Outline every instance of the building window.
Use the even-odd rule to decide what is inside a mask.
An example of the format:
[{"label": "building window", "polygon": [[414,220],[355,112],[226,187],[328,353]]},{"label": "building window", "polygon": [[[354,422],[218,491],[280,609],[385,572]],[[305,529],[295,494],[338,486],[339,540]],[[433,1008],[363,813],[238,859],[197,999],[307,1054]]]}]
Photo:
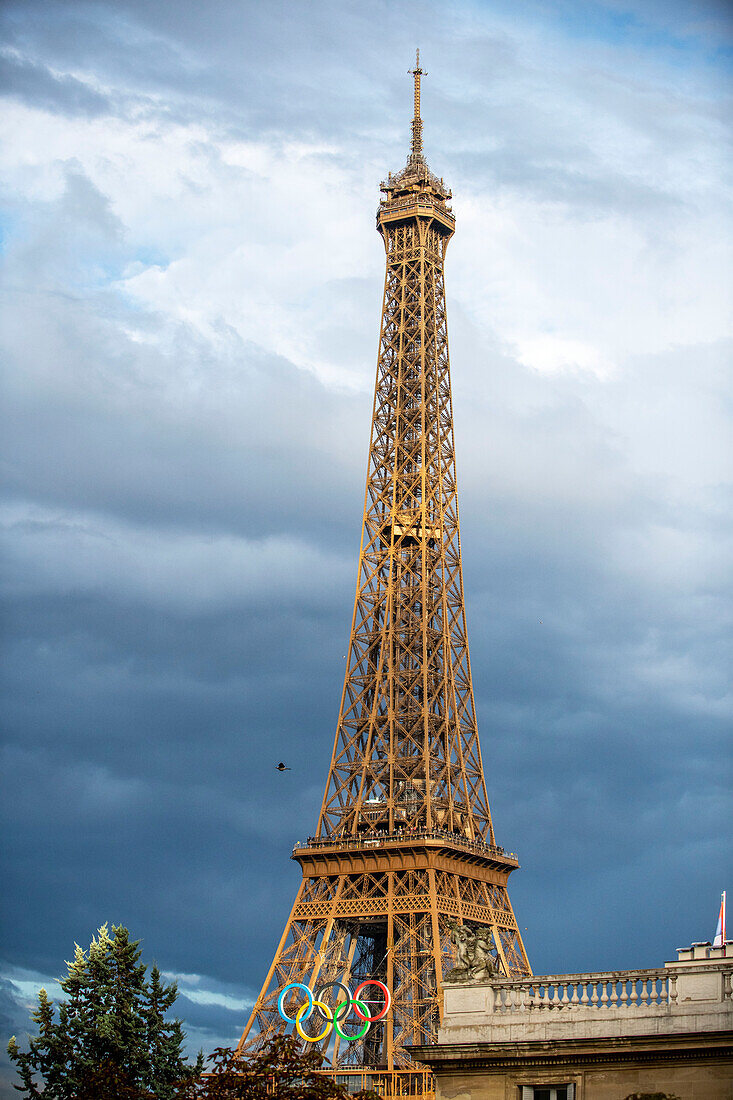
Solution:
[{"label": "building window", "polygon": [[521,1100],[575,1100],[575,1088],[574,1084],[562,1084],[558,1085],[546,1085],[522,1086],[521,1096]]}]

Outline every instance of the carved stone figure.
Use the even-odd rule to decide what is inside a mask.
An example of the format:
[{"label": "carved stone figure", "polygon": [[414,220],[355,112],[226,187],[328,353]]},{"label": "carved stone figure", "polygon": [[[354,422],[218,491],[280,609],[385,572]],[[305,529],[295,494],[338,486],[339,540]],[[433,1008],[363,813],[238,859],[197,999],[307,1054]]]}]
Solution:
[{"label": "carved stone figure", "polygon": [[475,931],[465,925],[453,921],[449,923],[451,940],[457,948],[458,964],[444,976],[444,982],[475,981],[483,980],[493,977],[496,973],[496,967],[492,956],[489,938],[491,934],[489,929],[479,927]]}]

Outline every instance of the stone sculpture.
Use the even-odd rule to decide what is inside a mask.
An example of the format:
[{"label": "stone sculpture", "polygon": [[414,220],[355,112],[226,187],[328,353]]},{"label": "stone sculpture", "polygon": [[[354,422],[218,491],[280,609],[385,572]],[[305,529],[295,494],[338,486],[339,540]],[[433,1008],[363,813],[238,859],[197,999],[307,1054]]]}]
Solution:
[{"label": "stone sculpture", "polygon": [[480,927],[475,930],[453,921],[449,924],[451,941],[455,944],[459,963],[445,975],[444,982],[478,981],[488,979],[494,976],[497,972],[495,963],[491,953],[490,938],[490,929]]}]

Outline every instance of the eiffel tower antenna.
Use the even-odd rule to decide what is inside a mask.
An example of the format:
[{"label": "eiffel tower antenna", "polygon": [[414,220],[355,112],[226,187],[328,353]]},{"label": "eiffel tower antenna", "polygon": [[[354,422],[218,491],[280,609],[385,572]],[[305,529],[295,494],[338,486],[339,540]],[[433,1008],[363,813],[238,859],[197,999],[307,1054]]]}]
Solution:
[{"label": "eiffel tower antenna", "polygon": [[414,77],[414,111],[412,127],[411,161],[416,162],[423,159],[422,129],[421,108],[420,100],[421,96],[421,77],[428,74],[420,68],[420,55],[419,47],[416,51],[415,68],[409,72]]},{"label": "eiffel tower antenna", "polygon": [[[316,833],[292,851],[304,874],[291,914],[238,1049],[247,1050],[289,1027],[278,1013],[278,994],[290,982],[302,982],[314,991],[339,981],[352,988],[369,977],[384,982],[392,994],[392,1010],[354,1043],[326,1037],[319,1044],[333,1072],[351,1072],[383,1095],[422,1095],[431,1090],[428,1073],[411,1060],[409,1046],[430,1043],[439,1025],[442,977],[456,962],[450,932],[462,923],[490,944],[497,968],[509,977],[531,973],[505,884],[518,859],[496,844],[488,803],[475,715],[463,592],[443,263],[455,226],[448,188],[430,171],[422,153],[419,52],[414,69],[414,111],[411,148],[405,169],[384,181],[376,225],[386,248],[386,272],[356,594],[343,692],[330,767]],[[313,1036],[323,1024],[312,1016]],[[336,983],[320,996],[339,993]]]}]

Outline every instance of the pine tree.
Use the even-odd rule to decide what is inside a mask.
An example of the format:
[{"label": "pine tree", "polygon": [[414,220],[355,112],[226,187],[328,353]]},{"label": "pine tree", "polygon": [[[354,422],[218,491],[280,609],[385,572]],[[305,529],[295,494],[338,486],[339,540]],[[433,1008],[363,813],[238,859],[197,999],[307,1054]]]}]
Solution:
[{"label": "pine tree", "polygon": [[188,1065],[183,1054],[184,1035],[180,1021],[165,1019],[177,996],[176,985],[164,986],[157,967],[153,967],[149,983],[146,979],[146,968],[140,961],[139,943],[130,940],[127,928],[113,925],[111,937],[106,924],[101,927],[86,952],[76,944],[73,962],[67,962],[67,975],[59,982],[66,998],[59,1003],[57,1020],[52,1002],[42,988],[32,1019],[38,1026],[38,1035],[29,1039],[29,1051],[21,1052],[14,1036],[8,1046],[9,1055],[16,1064],[22,1085],[16,1087],[22,1095],[50,1100],[172,1100],[185,1095],[203,1067],[201,1054],[195,1066]]},{"label": "pine tree", "polygon": [[147,1052],[147,1060],[143,1077],[145,1083],[160,1100],[170,1100],[178,1095],[177,1088],[181,1081],[182,1052],[185,1039],[181,1022],[177,1020],[166,1020],[166,1014],[177,998],[177,987],[175,983],[168,986],[162,984],[157,966],[152,966],[144,1011],[145,1023],[145,1048]]}]

